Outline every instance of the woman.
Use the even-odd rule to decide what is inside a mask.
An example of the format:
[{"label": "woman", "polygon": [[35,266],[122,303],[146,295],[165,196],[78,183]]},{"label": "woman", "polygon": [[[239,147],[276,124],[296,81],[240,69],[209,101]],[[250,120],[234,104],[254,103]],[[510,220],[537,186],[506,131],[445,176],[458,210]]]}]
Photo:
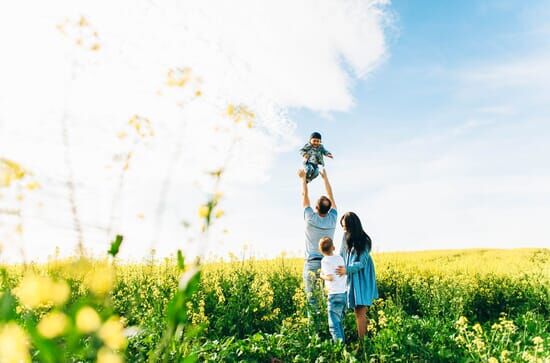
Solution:
[{"label": "woman", "polygon": [[336,271],[337,275],[342,275],[347,274],[347,295],[348,307],[354,309],[355,313],[358,334],[360,342],[362,342],[366,332],[367,323],[366,312],[367,306],[372,305],[373,301],[378,298],[378,294],[375,277],[374,265],[370,253],[372,247],[372,243],[370,238],[363,230],[360,220],[356,214],[352,212],[348,212],[342,216],[340,223],[345,232],[340,252],[345,262],[345,266],[338,267]]}]

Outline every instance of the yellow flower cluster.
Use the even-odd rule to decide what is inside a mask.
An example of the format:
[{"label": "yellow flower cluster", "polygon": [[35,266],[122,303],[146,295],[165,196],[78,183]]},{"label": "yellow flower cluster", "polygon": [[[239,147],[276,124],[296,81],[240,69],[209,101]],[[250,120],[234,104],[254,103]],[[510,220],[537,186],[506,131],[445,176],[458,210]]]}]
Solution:
[{"label": "yellow flower cluster", "polygon": [[138,115],[133,115],[128,122],[128,123],[137,134],[139,137],[143,138],[150,137],[154,136],[154,131],[151,122],[148,118]]},{"label": "yellow flower cluster", "polygon": [[183,68],[170,69],[169,72],[168,70],[166,84],[171,87],[184,87],[191,79],[191,68],[187,67]]},{"label": "yellow flower cluster", "polygon": [[230,117],[234,122],[238,124],[242,122],[245,123],[248,128],[253,128],[254,124],[255,114],[249,109],[243,105],[237,105],[229,104],[226,109],[226,115]]},{"label": "yellow flower cluster", "polygon": [[39,307],[52,305],[61,306],[67,301],[70,295],[70,289],[67,283],[63,280],[54,280],[47,276],[38,275],[34,273],[31,273],[24,276],[17,287],[13,291],[23,306],[30,309],[34,309]]},{"label": "yellow flower cluster", "polygon": [[23,179],[27,173],[23,167],[17,163],[10,160],[4,158],[0,158],[0,187],[9,187],[14,181]]},{"label": "yellow flower cluster", "polygon": [[105,263],[97,266],[87,273],[84,282],[87,287],[91,291],[96,295],[101,297],[107,295],[111,291],[114,286],[115,280],[115,274],[114,270],[111,265]]},{"label": "yellow flower cluster", "polygon": [[78,47],[95,52],[101,49],[98,32],[92,26],[87,18],[81,15],[79,19],[72,22],[70,19],[66,18],[60,23],[55,26],[62,35],[70,37]]}]

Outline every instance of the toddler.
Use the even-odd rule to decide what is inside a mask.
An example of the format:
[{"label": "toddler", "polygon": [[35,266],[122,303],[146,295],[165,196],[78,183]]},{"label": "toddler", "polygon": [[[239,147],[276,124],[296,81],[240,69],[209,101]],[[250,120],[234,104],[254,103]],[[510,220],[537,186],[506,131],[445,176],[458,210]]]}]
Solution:
[{"label": "toddler", "polygon": [[341,255],[334,255],[335,248],[332,239],[328,237],[322,237],[319,242],[319,249],[324,256],[321,261],[321,272],[320,277],[325,280],[325,286],[328,291],[328,320],[329,330],[334,341],[339,340],[344,341],[344,334],[343,321],[344,311],[346,304],[346,275],[340,276],[336,274],[337,267],[346,265]]},{"label": "toddler", "polygon": [[310,137],[310,141],[300,149],[300,153],[304,159],[304,170],[306,173],[306,180],[309,184],[309,182],[317,177],[319,173],[319,165],[324,166],[324,156],[331,158],[333,158],[333,154],[327,151],[321,143],[321,134],[317,132],[313,132]]}]

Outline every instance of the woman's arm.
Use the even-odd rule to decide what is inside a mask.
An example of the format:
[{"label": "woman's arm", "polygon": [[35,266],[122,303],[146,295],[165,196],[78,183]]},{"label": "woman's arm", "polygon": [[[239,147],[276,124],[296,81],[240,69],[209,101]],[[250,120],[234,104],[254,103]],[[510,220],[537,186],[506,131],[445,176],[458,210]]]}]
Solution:
[{"label": "woman's arm", "polygon": [[346,272],[349,274],[353,274],[366,267],[367,263],[367,257],[366,252],[365,252],[361,254],[359,261],[355,261],[346,268]]}]

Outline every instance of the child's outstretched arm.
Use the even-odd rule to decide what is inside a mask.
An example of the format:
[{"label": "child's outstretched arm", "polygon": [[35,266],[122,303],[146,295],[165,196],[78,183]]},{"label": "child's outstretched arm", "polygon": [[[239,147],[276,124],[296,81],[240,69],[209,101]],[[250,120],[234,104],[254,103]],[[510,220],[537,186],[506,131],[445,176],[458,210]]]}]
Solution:
[{"label": "child's outstretched arm", "polygon": [[329,151],[325,149],[323,145],[321,145],[321,152],[323,155],[328,157],[332,159],[333,158],[333,154]]}]

